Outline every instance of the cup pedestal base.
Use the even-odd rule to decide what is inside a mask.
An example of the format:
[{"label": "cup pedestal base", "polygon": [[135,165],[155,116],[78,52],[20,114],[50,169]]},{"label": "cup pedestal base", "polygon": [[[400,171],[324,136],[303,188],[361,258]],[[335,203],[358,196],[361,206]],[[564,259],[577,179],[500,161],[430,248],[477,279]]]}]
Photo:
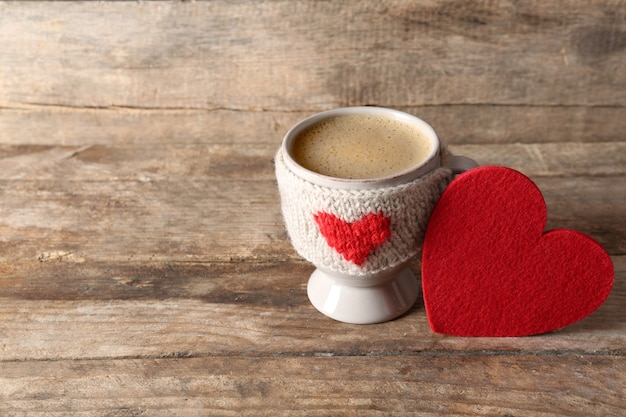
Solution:
[{"label": "cup pedestal base", "polygon": [[410,309],[416,301],[420,291],[418,281],[408,267],[403,267],[394,271],[388,271],[382,276],[374,278],[358,278],[338,275],[317,269],[313,273],[308,281],[307,290],[309,299],[315,308],[327,316],[338,321],[356,324],[368,324],[384,322],[398,317]]}]

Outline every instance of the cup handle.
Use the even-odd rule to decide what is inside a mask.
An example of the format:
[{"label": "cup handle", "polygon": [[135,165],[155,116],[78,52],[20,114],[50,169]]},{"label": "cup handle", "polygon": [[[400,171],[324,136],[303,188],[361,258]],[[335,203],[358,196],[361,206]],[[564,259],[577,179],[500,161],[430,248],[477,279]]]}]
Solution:
[{"label": "cup handle", "polygon": [[479,167],[479,164],[471,158],[463,156],[457,156],[448,154],[445,159],[445,167],[450,169],[454,175],[460,174],[473,168]]}]

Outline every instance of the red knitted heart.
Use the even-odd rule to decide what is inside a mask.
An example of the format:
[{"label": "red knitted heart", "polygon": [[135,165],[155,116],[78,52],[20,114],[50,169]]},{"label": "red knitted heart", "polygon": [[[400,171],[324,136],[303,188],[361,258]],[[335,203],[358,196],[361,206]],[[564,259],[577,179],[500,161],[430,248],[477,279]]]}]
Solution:
[{"label": "red knitted heart", "polygon": [[325,238],[329,246],[333,248],[347,260],[359,266],[363,265],[372,251],[382,244],[391,236],[389,219],[381,213],[374,214],[370,213],[359,220],[349,223],[332,214],[320,212],[313,216],[321,233]]},{"label": "red knitted heart", "polygon": [[608,296],[614,282],[614,271],[610,257],[598,243],[584,234],[573,230],[559,229],[543,233],[547,216],[546,206],[540,191],[532,181],[517,171],[501,167],[484,167],[471,170],[457,177],[448,187],[439,201],[429,221],[423,248],[422,263],[422,281],[425,306],[431,328],[434,332],[462,336],[521,336],[538,334],[561,328],[582,319],[598,308]]}]

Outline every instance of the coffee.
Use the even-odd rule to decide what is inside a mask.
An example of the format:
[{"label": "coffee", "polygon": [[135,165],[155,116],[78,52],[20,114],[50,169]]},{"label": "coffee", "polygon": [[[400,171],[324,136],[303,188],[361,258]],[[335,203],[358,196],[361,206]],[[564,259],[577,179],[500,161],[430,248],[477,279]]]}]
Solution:
[{"label": "coffee", "polygon": [[329,118],[307,128],[295,139],[291,152],[293,159],[306,169],[331,177],[351,179],[366,179],[387,177],[407,170],[420,164],[430,155],[433,145],[426,135],[416,127],[400,120],[377,115],[353,114]]}]

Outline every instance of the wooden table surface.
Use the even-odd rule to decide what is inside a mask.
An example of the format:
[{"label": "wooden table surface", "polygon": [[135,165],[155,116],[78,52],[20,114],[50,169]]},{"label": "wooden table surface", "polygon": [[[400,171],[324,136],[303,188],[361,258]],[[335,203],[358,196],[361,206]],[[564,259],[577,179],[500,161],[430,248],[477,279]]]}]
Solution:
[{"label": "wooden table surface", "polygon": [[[389,416],[624,416],[626,406],[626,1],[491,1],[222,1],[199,2],[0,2],[0,416]],[[605,303],[590,316],[557,332],[525,338],[460,338],[431,333],[421,298],[405,316],[387,323],[362,326],[337,323],[316,312],[307,299],[305,285],[313,267],[293,252],[283,227],[272,161],[287,128],[305,116],[330,108],[366,104],[393,107],[429,120],[453,152],[473,157],[483,165],[505,165],[531,176],[543,192],[548,208],[548,228],[567,227],[585,232],[607,248],[615,267],[615,287]],[[419,276],[419,259],[412,267]]]}]

